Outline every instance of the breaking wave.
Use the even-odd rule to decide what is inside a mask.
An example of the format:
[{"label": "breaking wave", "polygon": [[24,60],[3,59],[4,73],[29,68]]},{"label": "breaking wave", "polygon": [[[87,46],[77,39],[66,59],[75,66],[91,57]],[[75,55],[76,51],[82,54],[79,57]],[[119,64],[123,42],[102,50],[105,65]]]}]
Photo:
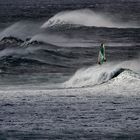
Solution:
[{"label": "breaking wave", "polygon": [[27,21],[19,21],[21,22],[17,22],[9,26],[3,30],[0,34],[0,40],[5,37],[7,37],[11,36],[16,38],[20,38],[20,39],[24,40],[33,36],[34,35],[39,32],[40,23],[36,23]]},{"label": "breaking wave", "polygon": [[99,13],[97,13],[89,9],[80,9],[82,10],[77,10],[61,12],[57,14],[51,18],[40,27],[43,28],[48,28],[52,27],[59,26],[69,25],[70,27],[73,26],[86,26],[91,27],[93,26],[98,27],[115,28],[139,28],[139,26],[138,25],[134,25],[130,23],[117,23],[107,16],[103,14]]},{"label": "breaking wave", "polygon": [[[136,73],[133,71],[129,69],[126,68],[128,67],[123,64],[119,65],[107,64],[108,65],[100,66],[93,66],[88,68],[84,68],[77,71],[69,80],[64,83],[64,87],[68,88],[72,88],[87,87],[91,87],[93,86],[102,84],[107,82],[113,79],[118,78],[118,76],[120,76],[119,80],[126,78],[129,78],[127,77],[132,76],[134,78],[138,78],[140,81],[140,76]],[[120,74],[125,73],[122,75]],[[127,72],[127,76],[126,74]]]}]

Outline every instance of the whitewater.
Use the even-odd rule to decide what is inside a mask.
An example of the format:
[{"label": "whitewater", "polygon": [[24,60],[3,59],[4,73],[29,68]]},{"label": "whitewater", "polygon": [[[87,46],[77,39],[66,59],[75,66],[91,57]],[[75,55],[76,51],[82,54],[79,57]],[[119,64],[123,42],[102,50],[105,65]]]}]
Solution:
[{"label": "whitewater", "polygon": [[[56,4],[59,6],[46,4],[47,1],[38,2],[39,9],[33,1],[23,2],[20,6],[20,2],[16,2],[19,7],[15,11],[11,12],[15,6],[13,3],[0,5],[0,11],[5,5],[10,6],[6,13],[0,12],[1,18],[0,25],[0,139],[9,139],[14,140],[31,139],[46,140],[59,139],[66,140],[79,139],[96,140],[100,139],[107,140],[115,140],[119,139],[123,140],[130,139],[140,140],[140,96],[140,46],[139,7],[139,3],[132,1],[127,2],[119,1],[115,3],[111,1],[107,3],[103,0],[89,4],[85,4],[74,5]],[[102,65],[98,65],[97,61],[100,43],[105,43],[107,61]]]},{"label": "whitewater", "polygon": [[[1,113],[1,119],[5,121],[0,122],[2,132],[1,138],[17,138],[28,137],[33,139],[37,137],[39,139],[54,139],[58,138],[67,139],[76,139],[79,137],[86,139],[95,139],[104,138],[108,139],[117,138],[125,139],[134,138],[139,138],[139,128],[140,130],[139,121],[140,120],[139,113],[140,79],[139,74],[127,69],[119,70],[115,70],[119,72],[113,78],[109,80],[108,76],[101,74],[99,79],[102,80],[94,85],[94,84],[98,72],[93,71],[89,71],[94,69],[94,67],[84,70],[78,71],[70,80],[64,83],[60,86],[56,87],[56,84],[52,89],[48,89],[53,85],[48,86],[44,84],[30,85],[25,85],[13,87],[0,87]],[[89,77],[90,74],[94,75],[95,79],[91,79],[94,77]],[[115,71],[112,69],[112,73]],[[10,130],[16,130],[14,132]],[[112,74],[109,73],[110,77]],[[92,73],[95,72],[95,75]],[[84,72],[88,71],[88,73]],[[11,116],[9,119],[9,115]]]}]

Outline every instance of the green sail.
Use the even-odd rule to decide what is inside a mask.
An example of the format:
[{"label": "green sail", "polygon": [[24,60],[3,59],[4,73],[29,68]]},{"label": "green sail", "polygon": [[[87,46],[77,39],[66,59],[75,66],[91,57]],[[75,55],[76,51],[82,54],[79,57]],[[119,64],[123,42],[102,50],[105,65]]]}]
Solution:
[{"label": "green sail", "polygon": [[100,64],[104,64],[103,63],[105,59],[105,55],[104,57],[105,53],[104,47],[101,47],[100,50],[99,54],[100,56]]}]

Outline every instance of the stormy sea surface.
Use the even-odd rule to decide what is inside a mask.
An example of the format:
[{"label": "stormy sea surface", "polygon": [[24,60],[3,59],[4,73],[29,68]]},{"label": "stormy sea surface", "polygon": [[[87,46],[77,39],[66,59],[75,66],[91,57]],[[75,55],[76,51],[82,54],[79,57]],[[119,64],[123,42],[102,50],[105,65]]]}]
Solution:
[{"label": "stormy sea surface", "polygon": [[[101,140],[140,140],[140,15],[139,10],[140,4],[139,0],[116,0],[115,2],[112,0],[78,1],[78,0],[66,2],[67,1],[27,0],[20,1],[18,0],[1,0],[0,3],[0,91],[0,140],[26,140],[31,139],[44,140]],[[107,61],[102,65],[97,65],[99,46],[104,41],[106,48],[106,55]]]}]

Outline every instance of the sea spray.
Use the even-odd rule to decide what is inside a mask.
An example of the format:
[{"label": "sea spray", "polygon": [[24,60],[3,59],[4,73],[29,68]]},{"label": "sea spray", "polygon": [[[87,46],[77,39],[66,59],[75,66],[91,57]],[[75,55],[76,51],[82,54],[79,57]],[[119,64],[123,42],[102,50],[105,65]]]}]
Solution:
[{"label": "sea spray", "polygon": [[92,26],[99,27],[116,28],[137,28],[140,26],[127,23],[123,23],[119,22],[117,23],[110,18],[106,15],[99,13],[93,11],[89,9],[79,9],[81,10],[65,11],[61,12],[57,14],[51,18],[40,27],[42,28],[46,28],[56,26],[64,25],[66,24],[79,25],[91,27]]},{"label": "sea spray", "polygon": [[[110,63],[102,65],[97,65],[86,68],[79,69],[70,79],[63,84],[63,86],[69,88],[69,87],[73,88],[78,87],[89,87],[97,85],[99,85],[108,81],[112,79],[117,77],[119,75],[124,71],[133,71],[133,73],[138,72],[140,72],[140,68],[139,65],[135,65],[138,63],[138,60],[135,60],[131,61],[126,61],[119,63]],[[138,77],[139,78],[140,80],[140,77]]]}]

